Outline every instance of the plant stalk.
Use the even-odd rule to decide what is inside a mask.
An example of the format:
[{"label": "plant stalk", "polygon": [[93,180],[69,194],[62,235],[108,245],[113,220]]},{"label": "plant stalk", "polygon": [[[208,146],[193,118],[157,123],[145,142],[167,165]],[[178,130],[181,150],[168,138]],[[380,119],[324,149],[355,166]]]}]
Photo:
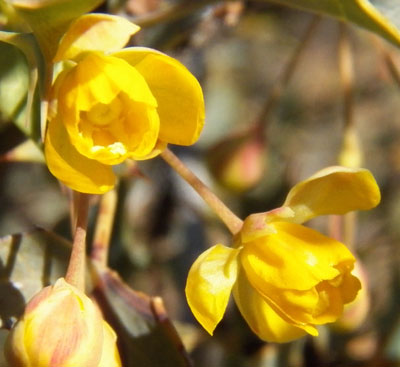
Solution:
[{"label": "plant stalk", "polygon": [[161,157],[193,188],[220,218],[228,228],[230,232],[234,235],[238,233],[242,227],[243,221],[234,214],[211,190],[190,170],[183,163],[174,153],[167,148],[161,153]]},{"label": "plant stalk", "polygon": [[87,194],[79,193],[74,191],[73,194],[76,198],[76,227],[74,235],[73,245],[70,259],[65,278],[68,283],[83,291],[85,288],[85,279],[86,257],[86,241],[87,223],[89,203],[89,195]]},{"label": "plant stalk", "polygon": [[353,56],[349,39],[348,29],[346,24],[340,22],[339,41],[338,48],[339,64],[339,68],[343,93],[344,111],[344,115],[345,129],[352,127],[354,124],[354,96],[353,89],[354,83],[354,65]]}]

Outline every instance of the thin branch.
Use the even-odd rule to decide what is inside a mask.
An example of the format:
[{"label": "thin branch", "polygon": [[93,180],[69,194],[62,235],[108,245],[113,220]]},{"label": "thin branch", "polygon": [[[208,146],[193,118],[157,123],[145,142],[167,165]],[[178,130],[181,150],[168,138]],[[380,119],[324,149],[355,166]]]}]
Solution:
[{"label": "thin branch", "polygon": [[237,234],[241,229],[243,222],[198,178],[195,175],[192,171],[187,168],[184,164],[173,152],[167,149],[161,153],[161,157],[197,192],[226,225],[232,234]]},{"label": "thin branch", "polygon": [[136,24],[143,28],[150,27],[155,25],[174,21],[182,18],[193,13],[198,10],[207,6],[221,1],[218,0],[197,0],[191,1],[181,2],[153,12],[146,14],[147,15],[132,17],[130,20]]},{"label": "thin branch", "polygon": [[378,37],[374,35],[371,35],[371,40],[374,45],[382,56],[386,66],[391,76],[398,87],[400,87],[400,72],[398,67],[395,62],[391,53],[388,49],[386,45],[382,42],[381,38]]},{"label": "thin branch", "polygon": [[91,253],[91,259],[96,261],[102,265],[106,266],[108,260],[108,256],[109,248],[113,225],[115,217],[115,213],[117,204],[117,193],[115,189],[102,195],[99,207],[99,212],[97,218],[96,226],[92,248]]},{"label": "thin branch", "polygon": [[349,39],[348,29],[345,23],[340,23],[339,34],[338,52],[339,62],[339,69],[341,81],[343,92],[344,112],[344,116],[345,128],[351,127],[354,123],[354,92],[353,94],[354,86],[354,65],[353,56]]},{"label": "thin branch", "polygon": [[304,52],[321,21],[322,17],[318,15],[314,15],[309,22],[297,45],[283,70],[276,81],[275,81],[267,98],[266,99],[264,104],[253,122],[249,124],[241,126],[230,135],[235,136],[246,136],[253,135],[263,140],[265,139],[267,126],[268,128],[268,117],[276,105],[286,87],[290,81],[296,70],[300,60]]},{"label": "thin branch", "polygon": [[256,123],[262,125],[266,125],[265,121],[266,121],[269,115],[282,95],[285,88],[291,79],[307,46],[312,38],[321,20],[321,16],[317,15],[314,15],[307,26],[298,44],[281,74],[274,84],[269,95],[268,96],[262,109],[257,118]]},{"label": "thin branch", "polygon": [[[355,129],[354,108],[354,59],[349,37],[349,32],[347,24],[340,22],[339,27],[338,56],[338,61],[343,97],[343,111],[344,125],[342,151],[339,159],[339,163],[348,165],[357,166],[361,165],[361,148],[359,144],[358,134]],[[351,249],[353,249],[355,240],[355,234],[357,223],[357,217],[355,212],[345,214],[340,227],[342,241]],[[349,160],[350,156],[354,159]]]},{"label": "thin branch", "polygon": [[384,50],[384,55],[383,53],[384,60],[387,66],[390,73],[398,87],[400,87],[400,72],[398,68],[393,59],[392,55],[386,50]]}]

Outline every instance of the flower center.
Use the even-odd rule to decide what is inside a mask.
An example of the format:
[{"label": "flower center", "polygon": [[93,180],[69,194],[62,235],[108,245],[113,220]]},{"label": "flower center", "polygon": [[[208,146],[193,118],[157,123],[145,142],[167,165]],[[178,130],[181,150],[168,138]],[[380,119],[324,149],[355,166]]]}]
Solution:
[{"label": "flower center", "polygon": [[111,103],[107,104],[99,103],[95,104],[90,110],[86,112],[86,116],[89,121],[94,125],[99,126],[104,126],[108,125],[119,118],[122,110],[122,102],[117,96]]}]

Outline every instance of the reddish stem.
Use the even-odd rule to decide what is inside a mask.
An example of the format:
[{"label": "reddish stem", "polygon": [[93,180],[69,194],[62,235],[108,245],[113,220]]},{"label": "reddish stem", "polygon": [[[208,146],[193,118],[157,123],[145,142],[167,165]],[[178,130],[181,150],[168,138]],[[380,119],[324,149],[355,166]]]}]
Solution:
[{"label": "reddish stem", "polygon": [[75,202],[76,206],[76,226],[72,250],[70,259],[65,278],[67,282],[81,290],[84,291],[85,285],[85,276],[86,254],[86,242],[87,222],[89,202],[89,196],[90,195],[76,192],[72,192],[76,198]]}]

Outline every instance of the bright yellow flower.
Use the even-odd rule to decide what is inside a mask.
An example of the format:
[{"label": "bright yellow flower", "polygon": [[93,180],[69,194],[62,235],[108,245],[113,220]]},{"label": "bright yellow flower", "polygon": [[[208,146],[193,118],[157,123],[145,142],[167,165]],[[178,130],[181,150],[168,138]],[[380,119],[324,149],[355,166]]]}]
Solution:
[{"label": "bright yellow flower", "polygon": [[377,205],[380,200],[379,188],[370,172],[364,169],[353,169],[341,167],[331,167],[321,171],[293,187],[289,193],[283,206],[270,212],[254,214],[245,219],[242,229],[235,238],[233,249],[219,244],[205,251],[195,262],[189,272],[186,288],[186,295],[190,308],[201,325],[211,334],[223,316],[232,290],[237,306],[251,328],[261,339],[274,342],[286,342],[307,334],[318,335],[316,325],[334,322],[342,313],[344,304],[351,302],[356,296],[361,286],[359,280],[351,274],[354,266],[355,258],[343,244],[300,224],[316,216],[330,214],[342,214],[355,210],[367,210]]},{"label": "bright yellow flower", "polygon": [[87,193],[101,194],[111,189],[115,183],[115,176],[111,167],[128,159],[140,160],[152,158],[161,152],[168,144],[189,145],[194,143],[198,138],[204,122],[204,103],[201,87],[192,74],[178,61],[162,53],[148,48],[136,47],[122,49],[132,34],[140,29],[123,18],[102,14],[90,14],[81,17],[73,23],[61,41],[55,62],[64,61],[64,70],[55,78],[50,98],[49,119],[45,141],[45,154],[49,169],[58,179],[74,190]]},{"label": "bright yellow flower", "polygon": [[99,311],[92,301],[83,293],[60,278],[53,286],[45,287],[29,302],[23,316],[17,323],[8,336],[5,349],[5,355],[11,367],[75,367],[79,366],[92,367],[120,367],[121,363],[116,344],[116,337],[114,332],[111,328],[103,319]]}]

